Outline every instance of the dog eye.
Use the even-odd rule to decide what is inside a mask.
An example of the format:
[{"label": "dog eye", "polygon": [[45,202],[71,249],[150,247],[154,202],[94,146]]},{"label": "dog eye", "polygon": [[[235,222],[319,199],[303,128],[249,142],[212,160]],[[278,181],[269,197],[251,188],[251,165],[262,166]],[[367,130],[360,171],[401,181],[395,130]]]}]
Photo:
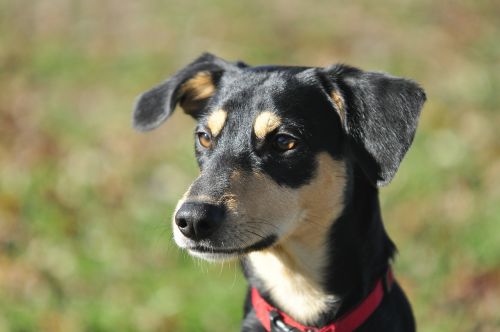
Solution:
[{"label": "dog eye", "polygon": [[205,132],[197,132],[196,134],[199,142],[202,147],[206,148],[210,148],[212,145],[212,139],[211,135]]},{"label": "dog eye", "polygon": [[280,151],[286,151],[291,150],[295,148],[297,144],[297,140],[294,138],[288,135],[281,134],[275,136],[273,143],[274,148]]}]

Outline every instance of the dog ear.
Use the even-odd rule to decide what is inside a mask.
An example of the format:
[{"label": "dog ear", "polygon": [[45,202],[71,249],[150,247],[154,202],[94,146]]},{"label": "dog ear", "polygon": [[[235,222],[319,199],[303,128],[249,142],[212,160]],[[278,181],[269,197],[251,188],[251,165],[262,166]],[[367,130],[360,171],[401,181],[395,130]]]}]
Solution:
[{"label": "dog ear", "polygon": [[367,72],[341,64],[322,70],[328,86],[329,95],[339,115],[347,137],[349,151],[371,182],[378,187],[388,184],[394,176],[405,154],[413,141],[421,109],[426,99],[425,91],[416,83],[410,80],[391,76],[383,73]]},{"label": "dog ear", "polygon": [[241,68],[247,66],[242,63],[233,64],[208,53],[204,53],[191,63],[176,73],[167,80],[139,96],[134,109],[133,116],[133,125],[137,130],[144,131],[155,129],[165,121],[171,114],[178,102],[186,113],[196,117],[198,111],[204,108],[208,101],[215,93],[217,85],[224,72]]}]

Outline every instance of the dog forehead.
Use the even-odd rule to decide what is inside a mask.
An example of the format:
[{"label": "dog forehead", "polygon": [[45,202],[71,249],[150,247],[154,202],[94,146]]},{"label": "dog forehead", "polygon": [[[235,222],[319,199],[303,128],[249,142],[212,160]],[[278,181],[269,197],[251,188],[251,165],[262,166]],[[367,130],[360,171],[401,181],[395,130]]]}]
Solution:
[{"label": "dog forehead", "polygon": [[294,106],[300,108],[302,104],[306,104],[312,85],[298,79],[294,73],[284,72],[250,72],[244,71],[240,73],[233,73],[223,76],[222,81],[218,88],[217,96],[211,106],[215,109],[223,109],[227,111],[229,116],[235,115],[231,113],[238,113],[238,116],[248,116],[254,119],[260,112],[267,111],[272,111],[277,112],[286,111]]},{"label": "dog forehead", "polygon": [[280,126],[290,124],[301,127],[308,127],[314,119],[322,118],[328,105],[318,84],[310,79],[306,80],[301,78],[297,73],[284,71],[270,72],[260,72],[245,71],[224,75],[219,85],[217,95],[213,100],[205,120],[215,137],[224,132],[230,132],[234,136],[244,136],[250,138],[249,133],[253,133],[257,137],[261,139]]},{"label": "dog forehead", "polygon": [[282,72],[258,72],[245,71],[237,73],[231,73],[224,75],[218,90],[218,95],[221,102],[237,104],[247,104],[251,105],[258,104],[271,104],[278,99],[300,89],[300,84],[297,79],[292,73]]}]

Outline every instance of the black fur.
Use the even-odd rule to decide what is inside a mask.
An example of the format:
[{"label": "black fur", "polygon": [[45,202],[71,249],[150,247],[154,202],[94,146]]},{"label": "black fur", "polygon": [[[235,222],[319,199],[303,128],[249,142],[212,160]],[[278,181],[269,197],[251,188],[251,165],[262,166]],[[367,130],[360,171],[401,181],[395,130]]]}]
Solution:
[{"label": "black fur", "polygon": [[[271,66],[251,67],[241,63],[231,63],[209,54],[204,54],[166,81],[140,96],[133,115],[134,127],[140,130],[154,129],[167,119],[178,103],[191,103],[189,114],[196,118],[200,129],[206,127],[207,115],[213,110],[222,108],[230,113],[223,129],[211,149],[205,149],[196,143],[196,156],[203,174],[192,185],[191,194],[221,196],[229,185],[230,173],[236,169],[264,172],[280,185],[289,188],[299,188],[310,181],[316,170],[315,155],[326,151],[335,159],[344,161],[348,164],[347,185],[344,192],[344,208],[340,217],[332,223],[328,234],[329,260],[322,279],[324,291],[337,296],[341,301],[331,304],[314,326],[322,326],[328,324],[352,308],[364,298],[387,269],[395,251],[395,247],[383,228],[378,197],[378,187],[391,181],[413,140],[421,108],[425,100],[425,93],[415,82],[381,73],[367,72],[344,65],[322,68]],[[410,306],[401,288],[396,284],[376,311],[358,331],[414,331],[415,325]],[[283,124],[269,137],[259,142],[249,129],[257,113],[263,110],[271,110],[283,119]],[[202,71],[210,74],[215,88],[214,94],[203,100],[190,100],[190,95],[180,93],[182,85]],[[299,139],[299,143],[293,151],[275,152],[269,139],[283,133]],[[247,297],[242,331],[265,331],[257,320]],[[248,264],[242,259],[243,270],[251,285],[258,288],[269,302],[273,303]],[[279,239],[271,236],[258,245],[240,249],[242,253],[271,245]],[[215,236],[207,242],[211,250],[225,241]],[[332,99],[333,90],[342,98],[341,103]]]}]

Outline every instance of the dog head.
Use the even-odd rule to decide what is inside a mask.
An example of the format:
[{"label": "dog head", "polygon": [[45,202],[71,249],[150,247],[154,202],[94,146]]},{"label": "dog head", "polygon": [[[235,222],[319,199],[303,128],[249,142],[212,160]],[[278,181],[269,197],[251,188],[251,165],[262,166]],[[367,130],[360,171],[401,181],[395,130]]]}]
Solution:
[{"label": "dog head", "polygon": [[342,65],[322,68],[273,66],[251,67],[241,63],[231,63],[209,54],[204,54],[164,82],[141,95],[136,105],[133,117],[134,127],[143,131],[156,128],[166,120],[178,104],[198,122],[195,131],[195,152],[200,168],[200,174],[179,202],[174,215],[174,237],[177,244],[194,255],[210,260],[226,259],[270,247],[279,242],[294,238],[305,243],[315,241],[342,212],[347,180],[356,164],[373,186],[385,185],[392,179],[414,136],[420,111],[425,99],[424,91],[413,81]]}]

